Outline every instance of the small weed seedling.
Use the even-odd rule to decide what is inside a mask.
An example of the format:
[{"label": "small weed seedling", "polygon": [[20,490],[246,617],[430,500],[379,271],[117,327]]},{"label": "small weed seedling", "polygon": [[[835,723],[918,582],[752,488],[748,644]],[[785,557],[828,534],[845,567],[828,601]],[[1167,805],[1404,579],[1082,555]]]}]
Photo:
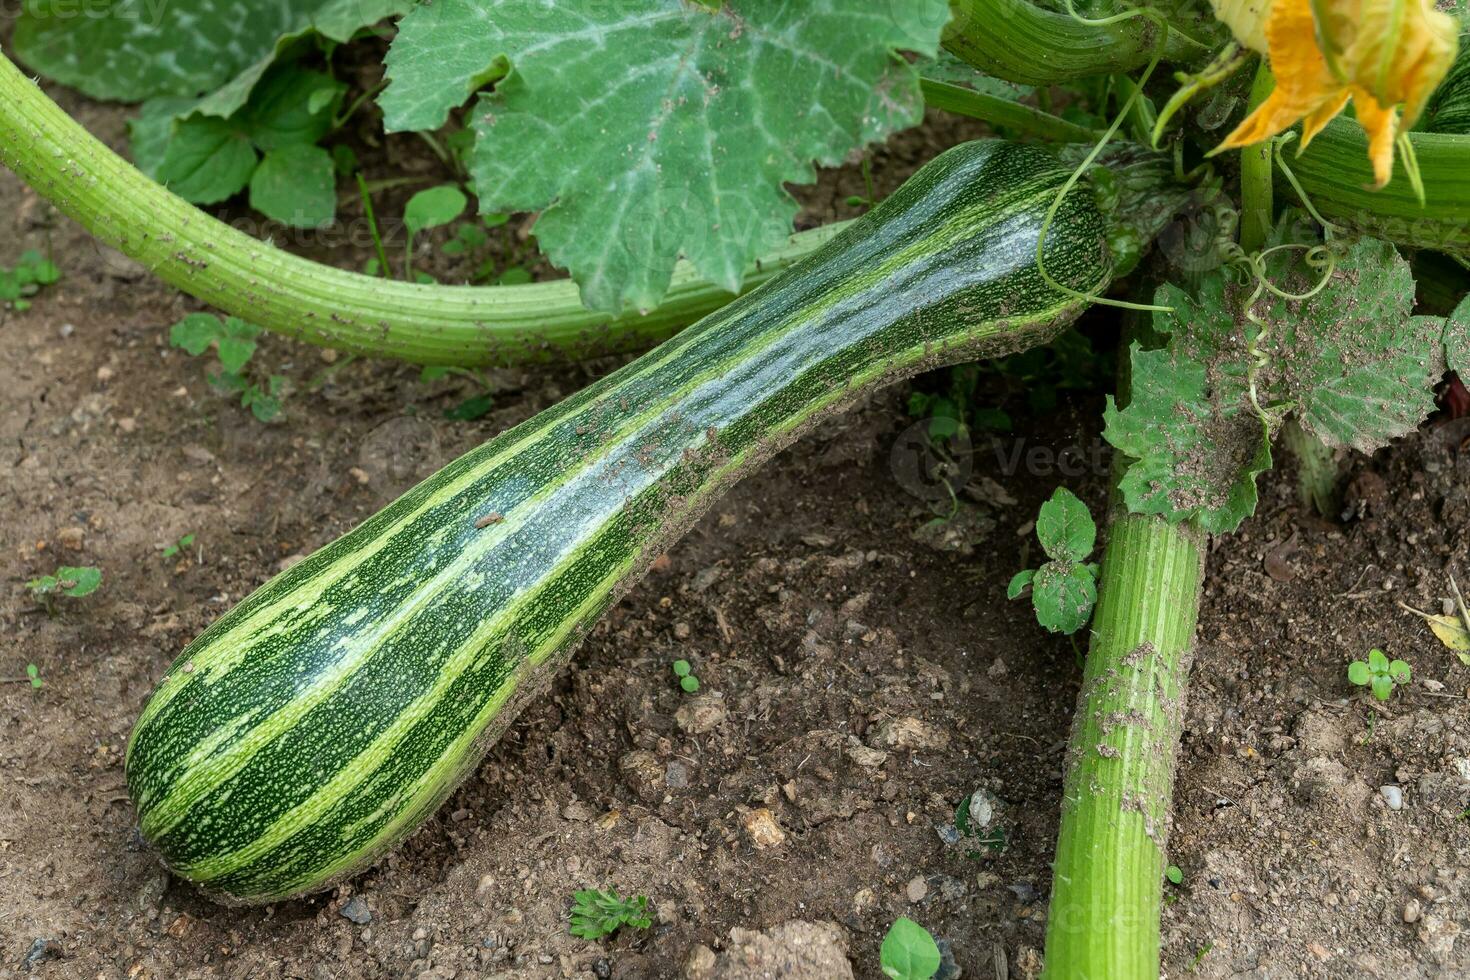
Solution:
[{"label": "small weed seedling", "polygon": [[0,684],[7,683],[29,683],[33,689],[38,689],[44,686],[44,682],[40,677],[37,664],[31,663],[27,664],[25,676],[17,677],[0,677]]},{"label": "small weed seedling", "polygon": [[412,267],[414,237],[419,233],[451,223],[463,213],[468,204],[467,196],[456,185],[446,184],[418,192],[411,197],[405,206],[404,221],[406,232],[404,267],[405,278],[433,282],[432,278],[424,274],[416,274]]},{"label": "small weed seedling", "polygon": [[[1183,879],[1183,873],[1181,869],[1174,865],[1168,865],[1164,872],[1164,876],[1167,882],[1174,886],[1178,886],[1182,885]],[[1170,892],[1164,896],[1163,903],[1166,907],[1171,905],[1178,901],[1180,895],[1175,892]]]},{"label": "small weed seedling", "polygon": [[1212,943],[1208,943],[1198,950],[1188,970],[1191,974],[1197,972],[1205,958],[1212,949]]},{"label": "small weed seedling", "polygon": [[455,376],[467,379],[473,383],[477,392],[443,412],[445,418],[454,421],[475,421],[487,415],[494,406],[494,398],[491,385],[487,377],[480,371],[465,368],[438,366],[424,366],[420,372],[420,383],[430,383],[449,376]]},{"label": "small weed seedling", "polygon": [[940,967],[942,958],[937,943],[927,929],[906,917],[900,917],[893,924],[882,942],[880,950],[880,964],[883,974],[893,980],[931,980]]},{"label": "small weed seedling", "polygon": [[27,588],[40,599],[49,614],[54,613],[53,598],[58,593],[69,597],[80,598],[92,594],[99,586],[103,577],[99,568],[87,566],[81,567],[62,566],[53,573],[27,582]]},{"label": "small weed seedling", "polygon": [[641,895],[622,900],[615,892],[606,892],[599,890],[582,890],[574,893],[574,902],[570,912],[570,932],[577,937],[592,940],[602,938],[611,934],[624,925],[634,928],[644,929],[651,925],[651,918],[648,914],[648,898]]},{"label": "small weed seedling", "polygon": [[966,847],[965,857],[970,860],[980,860],[988,855],[992,857],[1002,854],[1009,847],[1009,838],[1005,827],[990,822],[990,817],[982,817],[987,821],[983,826],[976,823],[976,793],[962,798],[955,811],[954,826],[959,835],[959,843]]},{"label": "small weed seedling", "polygon": [[0,268],[0,302],[11,304],[16,311],[26,311],[30,305],[29,299],[43,288],[59,281],[61,272],[54,263],[34,250],[28,250],[21,255],[14,269]]},{"label": "small weed seedling", "polygon": [[231,316],[222,320],[209,313],[192,313],[172,326],[170,333],[170,344],[194,356],[201,355],[212,346],[216,346],[220,372],[206,375],[211,385],[222,392],[240,395],[241,406],[248,408],[259,421],[268,422],[277,417],[281,410],[280,398],[285,379],[278,375],[270,375],[263,387],[245,375],[245,369],[257,348],[256,338],[262,329]]},{"label": "small weed seedling", "polygon": [[1403,660],[1390,661],[1381,649],[1375,648],[1369,651],[1367,661],[1354,661],[1348,665],[1348,678],[1353,685],[1370,687],[1375,698],[1381,701],[1387,701],[1396,686],[1407,684],[1411,678],[1410,666]]},{"label": "small weed seedling", "polygon": [[692,672],[692,667],[687,660],[679,659],[672,664],[672,670],[681,689],[686,693],[696,693],[700,688],[700,683],[698,679]]},{"label": "small weed seedling", "polygon": [[1085,505],[1066,488],[1058,488],[1040,510],[1036,523],[1037,535],[1049,560],[1038,569],[1022,571],[1012,578],[1007,591],[1008,598],[1016,599],[1029,587],[1038,622],[1051,632],[1074,634],[1088,622],[1097,598],[1098,564],[1084,562],[1095,546],[1096,526]]},{"label": "small weed seedling", "polygon": [[166,559],[171,558],[185,551],[194,544],[196,536],[193,532],[182,536],[175,542],[164,547],[162,551],[162,557]]}]

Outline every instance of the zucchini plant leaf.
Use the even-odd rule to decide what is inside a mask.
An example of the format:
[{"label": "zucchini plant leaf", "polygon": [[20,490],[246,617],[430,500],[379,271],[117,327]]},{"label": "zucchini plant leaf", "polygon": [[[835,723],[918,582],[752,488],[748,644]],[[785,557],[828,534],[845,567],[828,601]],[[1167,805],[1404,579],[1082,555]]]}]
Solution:
[{"label": "zucchini plant leaf", "polygon": [[1470,380],[1470,297],[1466,297],[1445,321],[1444,338],[1445,352],[1448,369],[1455,371],[1462,381]]},{"label": "zucchini plant leaf", "polygon": [[224,119],[196,117],[184,121],[174,130],[154,177],[187,201],[204,204],[218,203],[241,191],[249,181],[258,161],[256,152],[247,136]]},{"label": "zucchini plant leaf", "polygon": [[1089,619],[1097,598],[1097,579],[1086,566],[1068,561],[1053,561],[1042,566],[1037,572],[1032,583],[1032,599],[1038,622],[1049,631],[1071,634],[1080,629]]},{"label": "zucchini plant leaf", "polygon": [[1058,487],[1051,498],[1040,507],[1036,524],[1037,537],[1048,557],[1054,560],[1079,562],[1090,554],[1095,546],[1096,526],[1086,506],[1066,488]]},{"label": "zucchini plant leaf", "polygon": [[389,131],[437,128],[469,96],[495,80],[495,91],[481,96],[472,115],[477,135],[471,169],[483,211],[542,211],[535,232],[545,254],[576,277],[585,303],[595,309],[651,308],[660,301],[681,253],[710,281],[737,291],[748,259],[788,234],[797,205],[782,184],[814,181],[814,163],[837,165],[850,151],[920,121],[924,109],[916,71],[897,51],[933,56],[949,13],[946,0],[875,4],[865,0],[731,0],[708,6],[677,0],[627,0],[618,4],[533,0],[442,0],[417,6],[404,18],[387,57],[388,87],[379,99]]},{"label": "zucchini plant leaf", "polygon": [[[289,3],[278,0],[92,0],[82,9],[72,0],[26,0],[11,42],[18,57],[37,72],[102,100],[136,101],[164,95],[197,97],[226,85],[242,73],[254,71],[256,81],[273,60],[277,45],[288,35],[300,35],[313,30],[335,41],[345,41],[361,27],[406,11],[412,0],[307,0]],[[250,93],[247,85],[234,107],[214,114],[229,115]]]},{"label": "zucchini plant leaf", "polygon": [[[1206,275],[1194,297],[1173,286],[1160,287],[1155,302],[1174,311],[1155,315],[1154,327],[1170,337],[1164,350],[1132,349],[1132,399],[1125,409],[1108,400],[1104,438],[1133,459],[1120,484],[1130,511],[1163,515],[1171,521],[1192,519],[1212,534],[1233,530],[1256,509],[1255,477],[1271,465],[1270,439],[1288,415],[1295,414],[1303,427],[1328,445],[1370,452],[1417,427],[1433,408],[1433,388],[1445,366],[1445,327],[1441,319],[1413,316],[1414,286],[1407,264],[1389,243],[1362,238],[1339,255],[1329,278],[1302,262],[1298,250],[1278,254],[1268,265],[1271,282],[1282,292],[1307,298],[1291,300],[1264,289],[1249,318],[1244,311],[1254,289],[1225,269]],[[1253,380],[1257,397],[1253,405],[1250,395]]]},{"label": "zucchini plant leaf", "polygon": [[[1353,244],[1323,288],[1313,298],[1297,303],[1275,297],[1257,304],[1258,315],[1271,325],[1265,382],[1273,400],[1294,400],[1301,426],[1329,446],[1371,453],[1416,428],[1434,409],[1433,387],[1445,371],[1441,342],[1445,323],[1440,318],[1411,316],[1415,296],[1413,276],[1408,264],[1391,243],[1364,238]],[[1284,261],[1273,269],[1272,279],[1290,293],[1311,291],[1321,275],[1297,263],[1287,267],[1291,253],[1278,253]]]},{"label": "zucchini plant leaf", "polygon": [[335,215],[336,199],[336,171],[330,154],[320,146],[296,144],[281,147],[266,153],[250,180],[250,205],[267,216],[290,226],[305,228],[322,227],[331,223]]},{"label": "zucchini plant leaf", "polygon": [[1162,515],[1173,522],[1195,517],[1211,533],[1232,530],[1256,509],[1255,476],[1271,466],[1269,434],[1249,403],[1247,374],[1250,358],[1230,304],[1239,297],[1220,272],[1204,279],[1197,300],[1171,284],[1156,292],[1155,305],[1173,307],[1174,314],[1155,314],[1155,329],[1172,334],[1168,348],[1144,351],[1136,342],[1131,349],[1132,376],[1131,401],[1121,410],[1110,396],[1106,408],[1104,437],[1116,448],[1134,459],[1119,483],[1130,511]]}]

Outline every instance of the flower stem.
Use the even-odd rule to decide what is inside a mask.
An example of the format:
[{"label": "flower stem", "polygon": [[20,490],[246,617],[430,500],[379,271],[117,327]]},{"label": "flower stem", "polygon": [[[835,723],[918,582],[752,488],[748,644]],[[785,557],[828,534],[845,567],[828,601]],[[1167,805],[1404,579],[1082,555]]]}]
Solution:
[{"label": "flower stem", "polygon": [[[1264,247],[1274,222],[1274,169],[1272,159],[1273,144],[1269,139],[1241,149],[1240,170],[1241,197],[1240,242],[1242,250],[1248,254],[1258,252]],[[1248,110],[1254,110],[1269,96],[1274,87],[1274,77],[1266,61],[1261,59],[1249,98]]]},{"label": "flower stem", "polygon": [[[662,306],[646,313],[632,310],[615,317],[583,308],[576,285],[569,280],[513,286],[478,287],[427,285],[378,279],[321,265],[276,248],[214,218],[167,191],[86,132],[7,59],[0,54],[0,161],[100,240],[143,264],[155,275],[195,297],[267,329],[321,346],[424,364],[455,366],[501,365],[571,359],[646,348],[732,299],[730,292],[706,282],[686,263],[679,264]],[[744,288],[753,288],[834,236],[839,224],[801,233],[745,271]]]}]

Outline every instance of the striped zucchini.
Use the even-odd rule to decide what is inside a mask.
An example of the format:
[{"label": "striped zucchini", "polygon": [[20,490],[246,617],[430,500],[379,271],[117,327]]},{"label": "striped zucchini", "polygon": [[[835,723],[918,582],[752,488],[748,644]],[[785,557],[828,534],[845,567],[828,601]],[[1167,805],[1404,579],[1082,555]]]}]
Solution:
[{"label": "striped zucchini", "polygon": [[[171,869],[227,903],[260,903],[322,889],[362,868],[414,829],[473,768],[525,702],[542,690],[592,624],[725,488],[833,410],[924,368],[1041,343],[1085,305],[1046,287],[1033,264],[1042,217],[1068,172],[1044,149],[986,140],[954,148],[927,165],[890,199],[812,256],[622,369],[450,464],[361,525],[270,581],[207,629],[174,663],[147,705],[130,739],[126,775],[144,833]],[[1088,290],[1109,276],[1108,225],[1091,194],[1081,190],[1068,196],[1046,239],[1047,268],[1056,279]]]}]

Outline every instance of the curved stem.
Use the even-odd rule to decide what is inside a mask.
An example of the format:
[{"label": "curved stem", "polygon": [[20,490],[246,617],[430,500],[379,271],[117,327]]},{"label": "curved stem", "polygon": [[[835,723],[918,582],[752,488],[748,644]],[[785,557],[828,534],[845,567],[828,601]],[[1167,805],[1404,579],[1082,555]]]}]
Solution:
[{"label": "curved stem", "polygon": [[[645,314],[634,310],[615,317],[585,309],[572,281],[489,287],[438,286],[382,280],[321,265],[280,250],[206,214],[167,191],[86,132],[7,59],[0,54],[0,161],[100,240],[140,262],[158,277],[206,302],[267,329],[321,346],[426,364],[464,366],[499,365],[576,358],[648,347],[732,299],[730,292],[701,280],[689,264],[679,264],[662,306]],[[833,237],[840,225],[802,233],[746,271],[744,286],[751,289]]]},{"label": "curved stem", "polygon": [[[1027,0],[951,0],[952,18],[942,43],[950,52],[988,74],[1021,84],[1046,85],[1094,75],[1133,71],[1146,65],[1156,53],[1158,27],[1152,22],[1089,23],[1035,6]],[[1208,58],[1211,52],[1202,44],[1172,28],[1163,44],[1163,61],[1191,62]]]},{"label": "curved stem", "polygon": [[987,122],[1023,134],[1057,142],[1083,143],[1096,141],[1102,132],[1073,123],[1030,106],[949,83],[923,78],[921,88],[927,105]]}]

